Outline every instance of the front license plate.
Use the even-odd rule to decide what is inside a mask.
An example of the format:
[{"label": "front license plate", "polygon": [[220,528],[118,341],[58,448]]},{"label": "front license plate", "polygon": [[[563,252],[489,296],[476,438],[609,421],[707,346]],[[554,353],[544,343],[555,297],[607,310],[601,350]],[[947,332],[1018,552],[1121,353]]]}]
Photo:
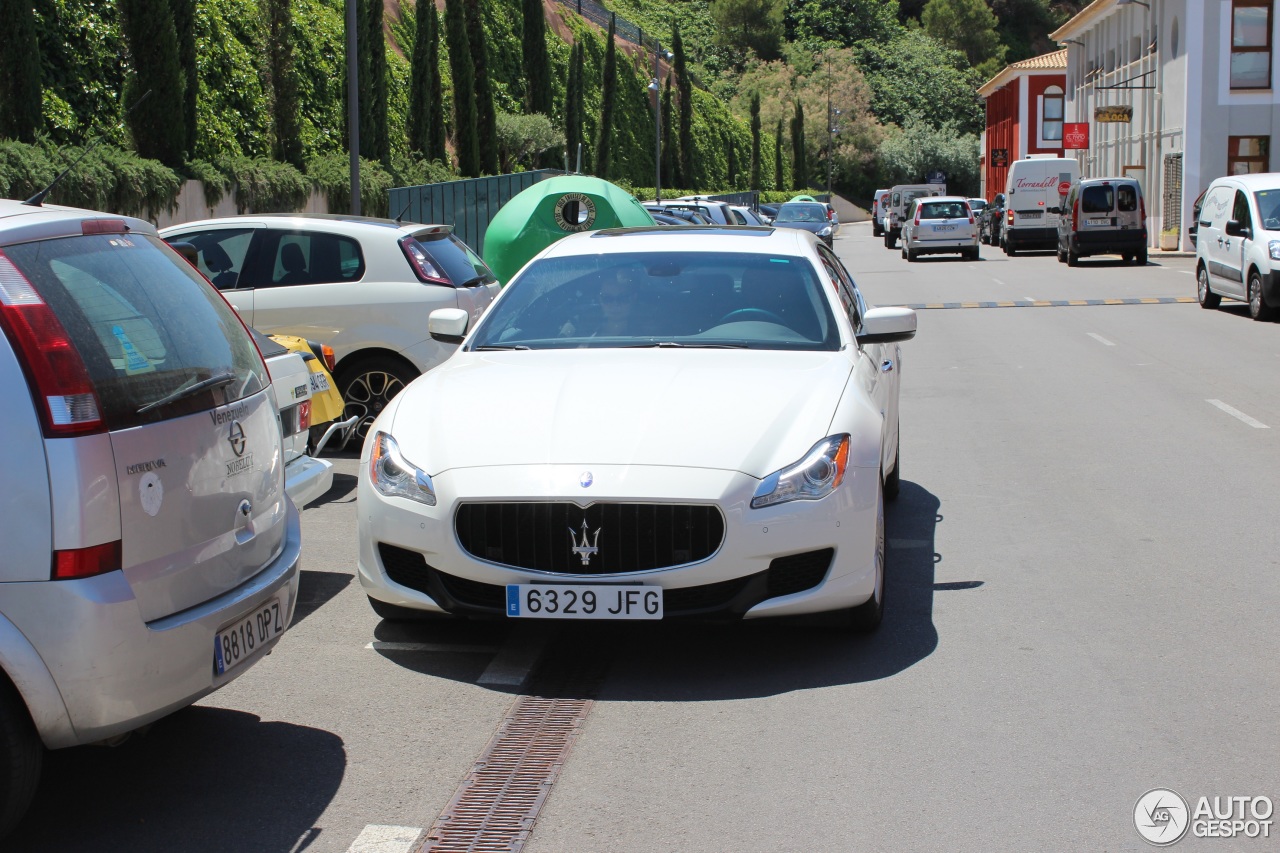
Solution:
[{"label": "front license plate", "polygon": [[323,373],[310,373],[310,387],[313,394],[325,392],[330,389],[328,378]]},{"label": "front license plate", "polygon": [[270,641],[284,632],[286,614],[283,592],[270,599],[252,613],[218,632],[215,638],[215,649],[214,662],[216,671],[220,676],[249,658]]},{"label": "front license plate", "polygon": [[583,585],[507,584],[507,616],[514,618],[591,619],[663,619],[663,591],[661,587],[647,585]]}]

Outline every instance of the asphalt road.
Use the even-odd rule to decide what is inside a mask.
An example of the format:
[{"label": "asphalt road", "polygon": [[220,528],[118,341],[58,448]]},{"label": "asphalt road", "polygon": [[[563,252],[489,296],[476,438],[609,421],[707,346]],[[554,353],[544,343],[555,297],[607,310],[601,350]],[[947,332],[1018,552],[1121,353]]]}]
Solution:
[{"label": "asphalt road", "polygon": [[[1132,813],[1143,792],[1165,786],[1185,797],[1279,795],[1280,558],[1273,519],[1280,466],[1280,325],[1252,323],[1241,304],[1210,312],[1191,304],[921,310],[917,340],[905,345],[902,411],[903,492],[888,514],[889,574],[885,623],[870,639],[793,626],[510,629],[503,625],[402,627],[379,623],[354,578],[354,454],[339,459],[336,488],[303,512],[305,566],[299,617],[275,652],[232,685],[115,749],[87,748],[50,754],[38,803],[6,850],[403,852],[405,845],[372,846],[370,826],[430,827],[520,692],[507,675],[529,664],[529,648],[560,656],[589,644],[608,661],[607,677],[529,840],[528,851],[1143,850]],[[844,225],[835,245],[873,305],[1194,296],[1191,259],[1158,259],[1141,269],[1095,260],[1070,270],[1050,253],[1009,258],[985,246],[979,263],[934,257],[909,265],[860,225]],[[1271,850],[1280,842],[1187,838],[1178,850]]]}]

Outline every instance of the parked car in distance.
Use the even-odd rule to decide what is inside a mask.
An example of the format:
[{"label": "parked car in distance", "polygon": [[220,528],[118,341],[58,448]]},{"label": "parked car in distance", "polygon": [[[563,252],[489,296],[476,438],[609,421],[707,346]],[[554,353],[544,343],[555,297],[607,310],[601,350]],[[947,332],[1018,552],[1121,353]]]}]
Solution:
[{"label": "parked car in distance", "polygon": [[743,206],[729,205],[728,208],[732,221],[730,224],[760,226],[767,224],[754,211],[747,207]]},{"label": "parked car in distance", "polygon": [[681,218],[688,224],[702,225],[715,224],[696,207],[689,207],[671,204],[665,202],[661,204],[651,202],[642,204],[651,215],[659,214]]},{"label": "parked car in distance", "polygon": [[0,491],[0,688],[0,835],[13,827],[35,792],[45,750],[111,741],[189,704],[235,680],[271,650],[288,626],[297,600],[301,538],[298,512],[286,494],[282,441],[267,368],[246,327],[223,299],[142,220],[84,210],[0,201],[0,397],[0,469],[9,488]]},{"label": "parked car in distance", "polygon": [[1225,298],[1248,302],[1250,317],[1263,321],[1275,319],[1280,308],[1280,172],[1219,177],[1208,186],[1198,220],[1199,239],[1196,245],[1197,299],[1203,308],[1214,309]]},{"label": "parked car in distance", "polygon": [[396,398],[378,419],[362,454],[357,495],[358,576],[375,612],[389,620],[440,617],[673,620],[686,616],[725,621],[825,613],[848,629],[868,632],[882,620],[885,565],[884,505],[897,494],[902,343],[916,334],[916,314],[907,308],[868,308],[847,269],[825,244],[793,229],[703,228],[694,236],[651,227],[569,235],[524,267],[473,330],[460,310],[439,310],[431,318],[432,333],[466,340],[453,357]]},{"label": "parked car in distance", "polygon": [[987,205],[987,202],[984,198],[975,198],[966,199],[976,218],[980,218],[981,213]]},{"label": "parked car in distance", "polygon": [[333,347],[337,360],[335,376],[348,416],[357,415],[356,435],[361,441],[374,417],[405,385],[446,358],[453,348],[430,338],[425,320],[435,308],[456,307],[478,319],[499,291],[500,284],[484,262],[444,225],[428,225],[345,215],[247,215],[186,223],[161,230],[164,240],[190,242],[199,250],[198,267],[217,287],[245,321],[266,334],[292,334]]},{"label": "parked car in distance", "polygon": [[1010,164],[1005,190],[1006,202],[1006,218],[1002,228],[1001,244],[1006,254],[1012,256],[1020,249],[1049,248],[1056,245],[1058,238],[1058,225],[1060,214],[1052,212],[1059,209],[1065,192],[1079,177],[1079,162],[1073,158],[1049,157],[1031,155]]},{"label": "parked car in distance", "polygon": [[885,248],[894,249],[901,234],[902,224],[912,203],[917,197],[945,195],[945,187],[932,184],[915,184],[913,185],[897,185],[891,188],[886,202],[882,202],[883,206],[882,227]]},{"label": "parked car in distance", "polygon": [[1049,211],[1058,215],[1057,260],[1076,267],[1079,258],[1102,254],[1120,254],[1126,264],[1135,260],[1140,267],[1148,262],[1148,236],[1145,224],[1145,206],[1139,181],[1132,178],[1086,178],[1073,184],[1061,208],[1051,207]]},{"label": "parked car in distance", "polygon": [[773,223],[774,227],[783,228],[794,228],[808,231],[816,236],[829,246],[832,245],[834,228],[827,215],[826,206],[819,202],[787,202],[780,206]]},{"label": "parked car in distance", "polygon": [[681,217],[665,213],[650,211],[650,213],[656,223],[660,225],[673,226],[685,226],[691,224],[688,220]]},{"label": "parked car in distance", "polygon": [[1194,248],[1197,243],[1198,222],[1207,190],[1200,193],[1193,203],[1193,211],[1192,221],[1187,230],[1190,242]]},{"label": "parked car in distance", "polygon": [[882,237],[884,233],[882,219],[882,199],[890,193],[890,189],[875,189],[870,212],[873,226],[873,237]]},{"label": "parked car in distance", "polygon": [[1001,241],[1001,230],[1005,213],[1005,197],[1003,193],[997,193],[989,204],[983,209],[978,217],[979,225],[980,242],[989,245],[999,245]]},{"label": "parked car in distance", "polygon": [[915,261],[920,255],[931,254],[958,253],[966,260],[979,260],[980,252],[975,218],[966,199],[956,196],[929,197],[915,198],[904,222],[901,238],[902,244],[902,257],[909,261]]},{"label": "parked car in distance", "polygon": [[712,200],[704,196],[687,196],[673,200],[664,200],[663,205],[669,207],[678,207],[697,211],[703,215],[710,223],[723,225],[734,224],[726,203]]},{"label": "parked car in distance", "polygon": [[758,209],[760,215],[766,224],[771,224],[777,214],[778,206],[776,205],[765,205],[761,204]]}]

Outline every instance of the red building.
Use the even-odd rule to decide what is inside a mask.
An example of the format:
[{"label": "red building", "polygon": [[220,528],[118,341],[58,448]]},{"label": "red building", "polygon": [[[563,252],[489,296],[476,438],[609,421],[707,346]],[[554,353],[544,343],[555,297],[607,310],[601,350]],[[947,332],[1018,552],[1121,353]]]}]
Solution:
[{"label": "red building", "polygon": [[980,160],[982,168],[982,193],[990,202],[997,193],[1004,191],[1009,163],[1029,154],[1050,154],[1064,157],[1063,140],[1064,103],[1068,51],[1064,49],[1011,64],[977,90],[986,103],[986,127],[983,134]]}]

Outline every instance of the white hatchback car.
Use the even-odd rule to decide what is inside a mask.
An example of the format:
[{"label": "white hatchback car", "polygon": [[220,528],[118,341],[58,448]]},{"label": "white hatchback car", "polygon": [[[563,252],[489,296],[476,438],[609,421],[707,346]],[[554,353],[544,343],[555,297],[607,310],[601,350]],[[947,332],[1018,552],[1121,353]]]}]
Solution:
[{"label": "white hatchback car", "polygon": [[959,253],[964,259],[978,260],[980,252],[976,220],[967,200],[961,197],[938,196],[917,198],[913,202],[902,227],[902,257],[913,262],[922,254]]},{"label": "white hatchback car", "polygon": [[[666,229],[649,227],[574,234],[544,250],[512,281],[452,358],[399,395],[375,422],[362,454],[358,486],[358,574],[376,612],[391,619],[446,613],[518,618],[595,619],[751,618],[837,612],[851,628],[870,630],[882,619],[885,583],[884,501],[899,489],[898,426],[901,342],[915,336],[916,315],[906,308],[868,309],[851,276],[833,252],[807,232],[792,229],[697,227]],[[432,314],[432,335],[459,341],[469,324],[465,312],[444,310]]]},{"label": "white hatchback car", "polygon": [[276,403],[262,357],[230,306],[143,221],[76,209],[0,201],[0,467],[6,485],[0,494],[0,737],[0,835],[13,824],[31,800],[45,750],[109,740],[173,712],[226,685],[271,651],[290,621],[297,599],[301,539],[298,513],[285,494],[285,463]]},{"label": "white hatchback car", "polygon": [[477,320],[500,290],[499,282],[480,258],[452,234],[452,226],[415,224],[381,219],[335,215],[251,215],[186,223],[160,231],[165,241],[190,243],[199,250],[198,266],[249,324],[266,334],[292,334],[333,347],[337,358],[335,376],[348,414],[359,417],[354,433],[363,439],[372,420],[405,385],[446,358],[454,349],[431,339],[425,331],[429,312],[442,307],[460,308]]},{"label": "white hatchback car", "polygon": [[1204,195],[1197,222],[1196,259],[1198,303],[1206,309],[1216,308],[1223,297],[1248,302],[1250,316],[1257,320],[1273,320],[1280,312],[1280,172],[1221,177],[1212,182]]}]

